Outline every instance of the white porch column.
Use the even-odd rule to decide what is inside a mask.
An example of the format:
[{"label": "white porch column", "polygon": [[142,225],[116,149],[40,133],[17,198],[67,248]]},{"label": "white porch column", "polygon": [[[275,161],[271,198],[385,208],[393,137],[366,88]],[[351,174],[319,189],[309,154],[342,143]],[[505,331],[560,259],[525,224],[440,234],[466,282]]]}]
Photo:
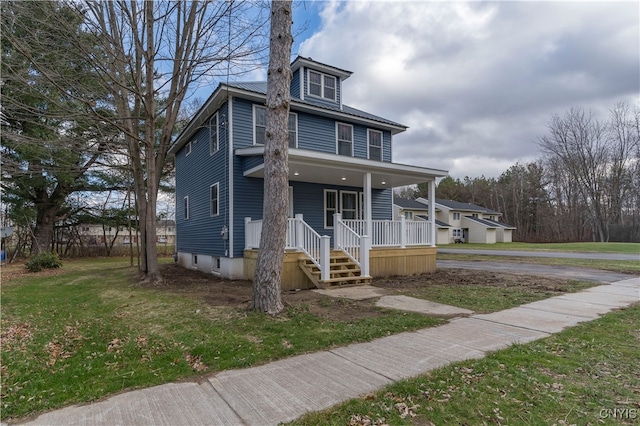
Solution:
[{"label": "white porch column", "polygon": [[249,224],[251,221],[251,217],[245,217],[245,249],[249,249],[251,245],[251,241],[249,233]]},{"label": "white porch column", "polygon": [[303,218],[303,214],[296,214],[295,217],[295,239],[294,237],[296,248],[297,250],[301,250],[304,246],[304,235]]},{"label": "white porch column", "polygon": [[320,280],[328,280],[330,277],[330,237],[325,235],[321,237],[320,246],[320,254],[321,276]]},{"label": "white porch column", "polygon": [[337,250],[341,247],[342,243],[340,237],[340,228],[338,224],[341,220],[341,213],[336,213],[333,215],[334,221],[334,227],[333,225],[334,233],[334,249]]},{"label": "white porch column", "polygon": [[365,231],[367,236],[372,237],[372,208],[371,193],[372,189],[371,182],[371,173],[365,173],[363,178],[364,200],[364,204],[365,213],[364,217],[365,221]]},{"label": "white porch column", "polygon": [[431,241],[431,247],[436,247],[436,241],[437,237],[436,230],[435,205],[435,178],[429,182],[428,188],[429,192],[428,198],[429,202],[428,206],[429,212],[430,225]]}]

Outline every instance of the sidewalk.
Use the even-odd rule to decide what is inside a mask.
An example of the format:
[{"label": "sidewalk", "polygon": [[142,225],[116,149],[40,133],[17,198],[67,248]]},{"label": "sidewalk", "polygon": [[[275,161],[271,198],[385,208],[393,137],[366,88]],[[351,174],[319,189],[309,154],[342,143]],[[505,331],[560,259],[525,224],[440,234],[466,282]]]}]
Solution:
[{"label": "sidewalk", "polygon": [[199,383],[190,382],[172,383],[121,394],[93,404],[69,407],[43,414],[31,421],[22,424],[37,425],[272,425],[293,420],[311,411],[317,411],[380,388],[394,381],[418,375],[456,361],[483,357],[489,352],[518,343],[524,343],[543,338],[579,323],[592,320],[614,309],[625,307],[640,301],[640,277],[591,288],[581,292],[563,295],[490,314],[480,314],[452,320],[443,326],[404,333],[321,352],[298,356],[247,369],[223,371]]}]

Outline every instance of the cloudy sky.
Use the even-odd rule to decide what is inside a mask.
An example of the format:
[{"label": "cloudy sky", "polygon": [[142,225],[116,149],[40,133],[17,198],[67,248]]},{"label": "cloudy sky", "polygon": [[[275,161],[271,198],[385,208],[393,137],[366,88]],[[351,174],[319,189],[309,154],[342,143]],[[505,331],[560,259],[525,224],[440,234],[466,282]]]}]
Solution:
[{"label": "cloudy sky", "polygon": [[481,2],[369,1],[305,1],[297,3],[294,15],[294,31],[297,35],[292,52],[354,72],[344,84],[345,104],[373,113],[409,126],[409,130],[394,137],[394,162],[449,170],[454,178],[484,176],[496,177],[515,163],[533,161],[539,157],[536,140],[545,134],[551,114],[562,114],[570,107],[582,107],[604,117],[615,103],[622,100],[638,105],[640,90],[640,2]]}]

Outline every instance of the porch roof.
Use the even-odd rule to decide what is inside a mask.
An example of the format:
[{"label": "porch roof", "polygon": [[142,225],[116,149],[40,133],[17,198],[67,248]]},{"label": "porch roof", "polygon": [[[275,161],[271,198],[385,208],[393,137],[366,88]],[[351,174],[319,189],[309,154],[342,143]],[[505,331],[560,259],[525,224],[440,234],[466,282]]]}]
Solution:
[{"label": "porch roof", "polygon": [[[364,173],[371,173],[371,187],[375,189],[385,189],[427,182],[437,178],[447,176],[448,172],[444,170],[370,160],[314,151],[289,148],[289,180],[341,186],[362,186]],[[264,146],[254,146],[246,148],[236,149],[235,154],[241,156],[264,156]],[[264,178],[264,163],[243,172],[246,177]]]}]

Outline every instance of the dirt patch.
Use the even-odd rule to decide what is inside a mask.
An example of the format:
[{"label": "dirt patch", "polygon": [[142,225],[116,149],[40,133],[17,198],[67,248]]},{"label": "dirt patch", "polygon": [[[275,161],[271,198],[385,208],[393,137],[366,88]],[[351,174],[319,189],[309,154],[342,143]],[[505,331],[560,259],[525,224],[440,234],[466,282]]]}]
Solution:
[{"label": "dirt patch", "polygon": [[[461,286],[472,286],[519,287],[526,290],[539,292],[540,291],[564,292],[563,288],[566,284],[567,280],[544,277],[497,273],[472,270],[439,269],[435,273],[405,277],[397,277],[374,279],[373,285],[385,289],[387,294],[409,294],[421,288],[432,285]],[[213,306],[224,306],[242,309],[246,309],[250,306],[252,291],[252,282],[244,280],[223,280],[198,271],[186,269],[175,264],[160,265],[164,281],[163,285],[155,288],[162,290],[200,299]],[[283,302],[290,308],[308,311],[319,317],[342,321],[348,321],[360,318],[380,316],[381,309],[375,306],[375,299],[357,301],[330,297],[308,290],[286,291],[282,294]]]}]

